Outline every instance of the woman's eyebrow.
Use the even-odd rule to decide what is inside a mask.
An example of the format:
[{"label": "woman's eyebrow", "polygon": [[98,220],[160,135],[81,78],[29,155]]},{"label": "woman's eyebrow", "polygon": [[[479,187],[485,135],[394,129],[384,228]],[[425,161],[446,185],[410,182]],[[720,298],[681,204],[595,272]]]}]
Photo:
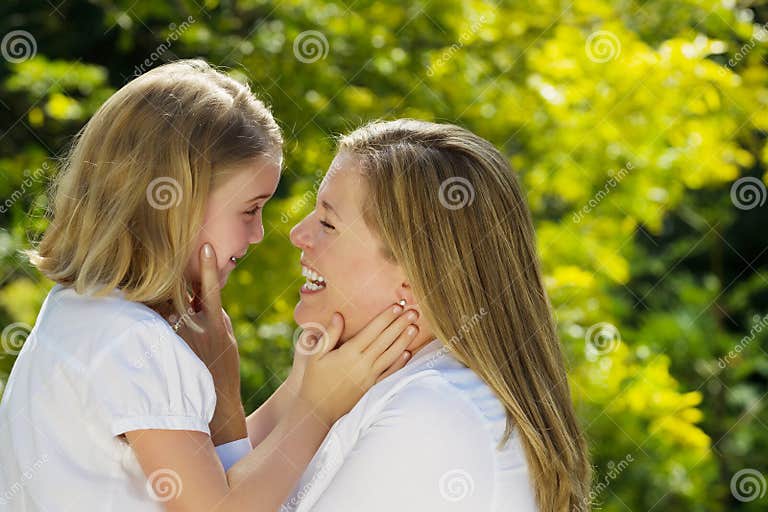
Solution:
[{"label": "woman's eyebrow", "polygon": [[252,203],[261,199],[267,199],[271,197],[271,194],[263,194],[256,196],[246,201],[246,205]]},{"label": "woman's eyebrow", "polygon": [[333,207],[332,205],[325,200],[322,200],[321,203],[322,206],[333,213],[333,214],[341,220],[341,216],[338,213]]}]

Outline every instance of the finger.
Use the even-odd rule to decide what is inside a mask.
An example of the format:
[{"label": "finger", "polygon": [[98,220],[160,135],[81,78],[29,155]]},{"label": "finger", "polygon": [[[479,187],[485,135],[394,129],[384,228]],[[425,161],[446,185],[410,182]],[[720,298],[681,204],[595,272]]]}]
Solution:
[{"label": "finger", "polygon": [[[390,305],[370,322],[346,344],[362,353],[376,340],[378,336],[402,314],[404,309],[401,305]],[[394,340],[394,335],[390,341]]]},{"label": "finger", "polygon": [[402,315],[393,322],[380,334],[376,338],[362,354],[370,357],[375,360],[408,328],[409,324],[415,323],[418,319],[418,313],[411,310]]},{"label": "finger", "polygon": [[397,359],[382,375],[377,378],[376,383],[380,382],[386,378],[404,367],[410,358],[411,356],[411,352],[405,351]]},{"label": "finger", "polygon": [[418,328],[412,325],[398,336],[394,343],[391,344],[388,349],[381,354],[374,362],[372,367],[375,374],[382,373],[393,365],[397,363],[398,359],[403,357],[404,352],[418,332]]},{"label": "finger", "polygon": [[217,262],[215,252],[211,244],[205,243],[200,252],[201,292],[201,296],[202,310],[210,315],[211,320],[220,316],[222,308],[221,303],[220,289]]}]

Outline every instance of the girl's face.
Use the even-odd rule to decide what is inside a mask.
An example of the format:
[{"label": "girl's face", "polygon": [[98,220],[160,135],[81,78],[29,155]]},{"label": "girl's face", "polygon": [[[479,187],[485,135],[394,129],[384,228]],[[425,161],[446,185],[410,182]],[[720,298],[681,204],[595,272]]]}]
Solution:
[{"label": "girl's face", "polygon": [[258,243],[263,239],[262,208],[275,192],[279,181],[282,159],[281,153],[268,156],[261,156],[245,164],[232,169],[229,174],[210,194],[201,231],[195,243],[196,250],[187,265],[187,276],[194,282],[199,282],[199,251],[206,242],[213,246],[216,256],[221,288],[225,285],[230,273],[245,254],[250,245]]},{"label": "girl's face", "polygon": [[[359,170],[359,165],[354,155],[342,153],[335,158],[318,191],[316,208],[291,230],[291,242],[302,251],[301,262],[304,275],[313,272],[302,287],[300,300],[294,311],[294,320],[300,325],[311,323],[328,325],[334,312],[339,311],[346,320],[342,340],[348,340],[385,308],[403,298],[410,304],[414,302],[399,266],[385,258],[380,240],[364,222],[362,206],[367,194],[364,179]],[[310,280],[323,281],[319,286],[308,284]]]}]

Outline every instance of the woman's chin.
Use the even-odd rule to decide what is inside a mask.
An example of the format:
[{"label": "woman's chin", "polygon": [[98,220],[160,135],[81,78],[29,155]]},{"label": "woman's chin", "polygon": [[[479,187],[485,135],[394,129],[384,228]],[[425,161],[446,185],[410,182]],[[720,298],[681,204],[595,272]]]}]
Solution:
[{"label": "woman's chin", "polygon": [[297,325],[304,325],[308,323],[320,323],[322,324],[329,319],[324,319],[318,312],[313,312],[312,309],[301,301],[299,301],[294,310],[293,318]]}]

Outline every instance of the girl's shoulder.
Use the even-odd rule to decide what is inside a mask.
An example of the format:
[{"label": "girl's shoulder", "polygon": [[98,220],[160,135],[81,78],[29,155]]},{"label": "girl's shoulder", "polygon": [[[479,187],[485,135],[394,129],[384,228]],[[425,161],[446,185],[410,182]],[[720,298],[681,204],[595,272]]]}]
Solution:
[{"label": "girl's shoulder", "polygon": [[94,327],[102,327],[107,330],[119,332],[138,322],[155,324],[159,327],[166,326],[170,327],[167,321],[155,311],[142,303],[126,300],[122,291],[115,289],[103,296],[97,296],[81,294],[70,288],[57,284],[50,292],[43,305],[40,316],[44,318],[49,317],[55,317],[60,320],[66,319],[67,323],[80,324],[89,324]]},{"label": "girl's shoulder", "polygon": [[99,297],[77,293],[74,289],[56,285],[47,296],[41,309],[34,329],[35,343],[46,352],[53,352],[75,364],[83,365],[110,354],[117,355],[123,350],[115,350],[124,345],[144,352],[147,346],[186,355],[192,351],[162,316],[144,304],[126,300],[120,290],[114,290],[106,296]]}]

